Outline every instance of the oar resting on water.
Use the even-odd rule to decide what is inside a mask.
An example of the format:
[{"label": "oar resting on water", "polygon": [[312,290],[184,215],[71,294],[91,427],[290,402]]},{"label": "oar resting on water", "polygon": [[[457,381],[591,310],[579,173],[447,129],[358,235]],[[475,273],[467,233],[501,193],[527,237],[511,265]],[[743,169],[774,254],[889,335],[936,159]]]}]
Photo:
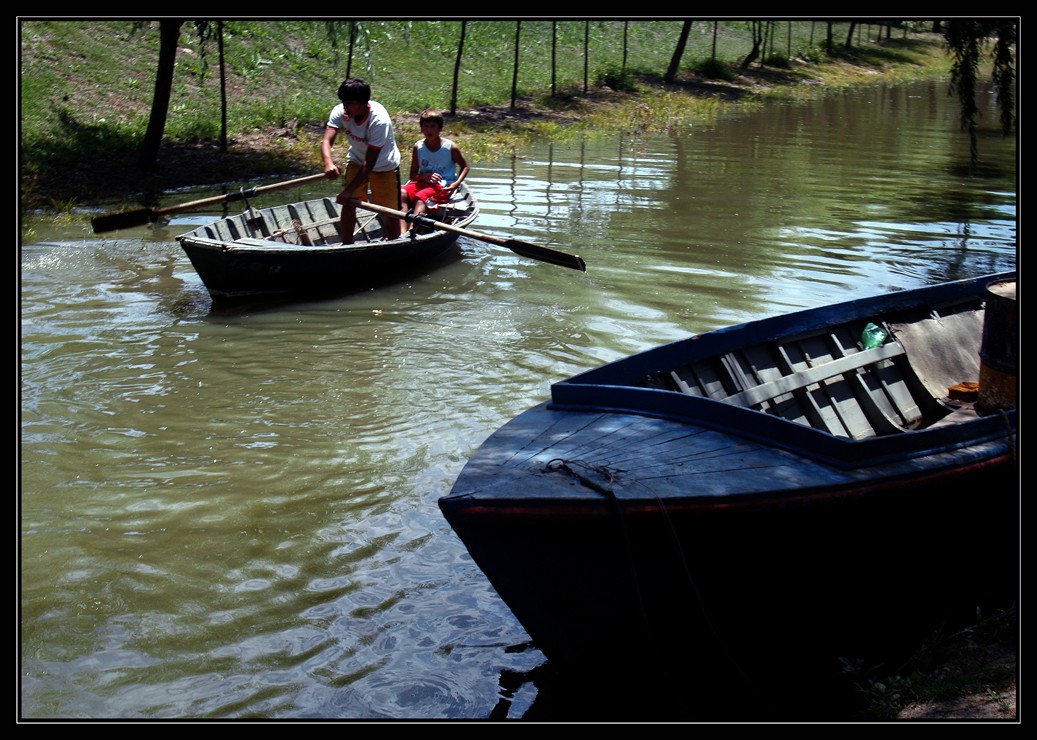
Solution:
[{"label": "oar resting on water", "polygon": [[541,246],[513,239],[506,239],[484,234],[460,227],[440,222],[430,217],[420,216],[387,207],[352,199],[351,203],[359,208],[398,218],[430,228],[457,233],[468,237],[504,247],[522,256],[581,271],[586,271],[585,262],[581,257]]}]

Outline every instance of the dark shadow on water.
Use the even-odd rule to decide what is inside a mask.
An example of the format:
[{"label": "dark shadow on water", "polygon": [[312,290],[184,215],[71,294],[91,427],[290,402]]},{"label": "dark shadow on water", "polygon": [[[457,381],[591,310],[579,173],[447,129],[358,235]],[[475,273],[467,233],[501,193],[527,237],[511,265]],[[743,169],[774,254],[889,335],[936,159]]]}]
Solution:
[{"label": "dark shadow on water", "polygon": [[432,259],[401,268],[391,275],[355,281],[332,287],[323,287],[312,291],[233,298],[212,298],[208,316],[220,320],[263,313],[327,304],[367,292],[388,289],[428,276],[443,268],[460,260],[463,256],[459,246],[456,242],[444,252]]},{"label": "dark shadow on water", "polygon": [[[919,670],[932,677],[941,675],[941,655],[948,659],[961,655],[953,640],[982,641],[990,626],[979,627],[975,618],[979,613],[987,614],[987,624],[1002,618],[999,611],[977,609],[970,618],[963,611],[929,632],[879,636],[878,647],[856,656],[795,655],[779,650],[764,662],[734,666],[708,661],[709,669],[690,660],[632,666],[601,663],[593,667],[561,667],[548,660],[525,672],[503,670],[499,680],[498,702],[487,719],[536,722],[739,723],[866,723],[888,720],[877,713],[886,711],[894,677],[914,677]],[[521,694],[536,693],[531,704],[518,706],[515,698]]]},{"label": "dark shadow on water", "polygon": [[[579,671],[558,669],[548,661],[525,673],[503,671],[500,680],[500,699],[488,719],[542,722],[608,722],[707,723],[847,721],[860,721],[864,707],[850,679],[836,676],[813,679],[790,671],[786,681],[766,686],[748,687],[743,681],[722,675],[699,676],[686,666],[676,665],[650,668]],[[532,684],[537,691],[534,701],[519,717],[509,716],[512,698],[525,684]]]}]

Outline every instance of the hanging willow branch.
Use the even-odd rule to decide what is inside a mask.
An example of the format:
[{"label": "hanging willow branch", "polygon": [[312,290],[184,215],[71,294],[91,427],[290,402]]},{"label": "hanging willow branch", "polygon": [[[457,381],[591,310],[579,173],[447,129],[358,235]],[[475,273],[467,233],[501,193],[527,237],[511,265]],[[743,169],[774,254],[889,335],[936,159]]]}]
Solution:
[{"label": "hanging willow branch", "polygon": [[944,34],[953,57],[951,73],[951,92],[958,94],[960,104],[959,127],[970,135],[970,153],[973,166],[978,161],[977,124],[979,110],[976,100],[976,86],[982,54],[982,44],[990,38],[994,38],[993,63],[993,81],[996,86],[1002,133],[1007,136],[1014,128],[1014,86],[1015,76],[1013,52],[1017,36],[1015,21],[1003,20],[953,20],[947,22]]}]

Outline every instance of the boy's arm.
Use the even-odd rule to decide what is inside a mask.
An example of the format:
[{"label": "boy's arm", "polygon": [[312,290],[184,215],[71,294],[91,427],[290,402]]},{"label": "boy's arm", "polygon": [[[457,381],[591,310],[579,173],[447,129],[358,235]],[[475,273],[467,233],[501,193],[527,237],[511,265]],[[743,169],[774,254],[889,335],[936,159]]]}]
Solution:
[{"label": "boy's arm", "polygon": [[458,167],[458,175],[452,183],[444,188],[449,192],[454,192],[457,188],[466,177],[469,172],[469,165],[460,150],[455,144],[451,150],[451,155],[454,162]]},{"label": "boy's arm", "polygon": [[339,130],[331,126],[327,126],[321,144],[321,151],[325,173],[330,178],[340,176],[341,172],[332,159],[332,147]]},{"label": "boy's arm", "polygon": [[417,145],[412,146],[411,159],[411,164],[409,178],[410,181],[417,181],[419,165],[418,149]]},{"label": "boy's arm", "polygon": [[356,175],[349,183],[346,183],[343,190],[336,199],[340,204],[346,204],[350,199],[354,197],[354,192],[363,181],[368,177],[369,173],[373,171],[379,155],[380,147],[369,146],[366,155],[365,161]]}]

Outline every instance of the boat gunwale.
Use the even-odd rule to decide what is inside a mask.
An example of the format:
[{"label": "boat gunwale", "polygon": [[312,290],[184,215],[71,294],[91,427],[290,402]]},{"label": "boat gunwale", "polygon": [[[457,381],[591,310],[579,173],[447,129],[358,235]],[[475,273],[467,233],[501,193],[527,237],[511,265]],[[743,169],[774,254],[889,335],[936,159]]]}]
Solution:
[{"label": "boat gunwale", "polygon": [[604,518],[613,517],[619,511],[624,517],[657,516],[663,511],[670,515],[695,512],[722,512],[737,513],[771,510],[777,505],[785,509],[804,509],[886,495],[899,495],[907,481],[913,486],[952,483],[958,477],[997,469],[1013,462],[1012,454],[1005,453],[980,458],[965,464],[956,461],[931,471],[922,479],[912,473],[870,480],[852,480],[836,485],[828,482],[802,488],[748,492],[740,491],[732,494],[703,496],[695,493],[679,496],[633,498],[619,495],[583,496],[518,496],[500,495],[488,496],[479,491],[452,492],[439,498],[439,506],[452,524],[467,520],[478,522],[494,519],[514,521],[520,519],[554,521],[569,519],[581,521],[590,516]]},{"label": "boat gunwale", "polygon": [[[272,254],[296,254],[338,252],[380,251],[416,242],[437,241],[449,236],[454,240],[461,235],[444,230],[434,230],[424,234],[418,234],[412,229],[407,234],[392,240],[373,242],[356,242],[349,244],[304,245],[271,239],[265,236],[247,237],[252,242],[245,242],[240,239],[228,240],[208,237],[200,233],[221,221],[232,222],[248,214],[248,209],[242,213],[218,218],[174,237],[182,246],[186,244],[201,249],[218,249],[229,252]],[[452,206],[465,205],[462,217],[450,224],[459,228],[465,228],[477,218],[480,212],[479,204],[466,188],[463,199],[450,204]],[[325,196],[291,203],[273,205],[253,210],[260,213],[273,213],[274,209],[307,207],[316,204],[325,205],[331,198]]]}]

